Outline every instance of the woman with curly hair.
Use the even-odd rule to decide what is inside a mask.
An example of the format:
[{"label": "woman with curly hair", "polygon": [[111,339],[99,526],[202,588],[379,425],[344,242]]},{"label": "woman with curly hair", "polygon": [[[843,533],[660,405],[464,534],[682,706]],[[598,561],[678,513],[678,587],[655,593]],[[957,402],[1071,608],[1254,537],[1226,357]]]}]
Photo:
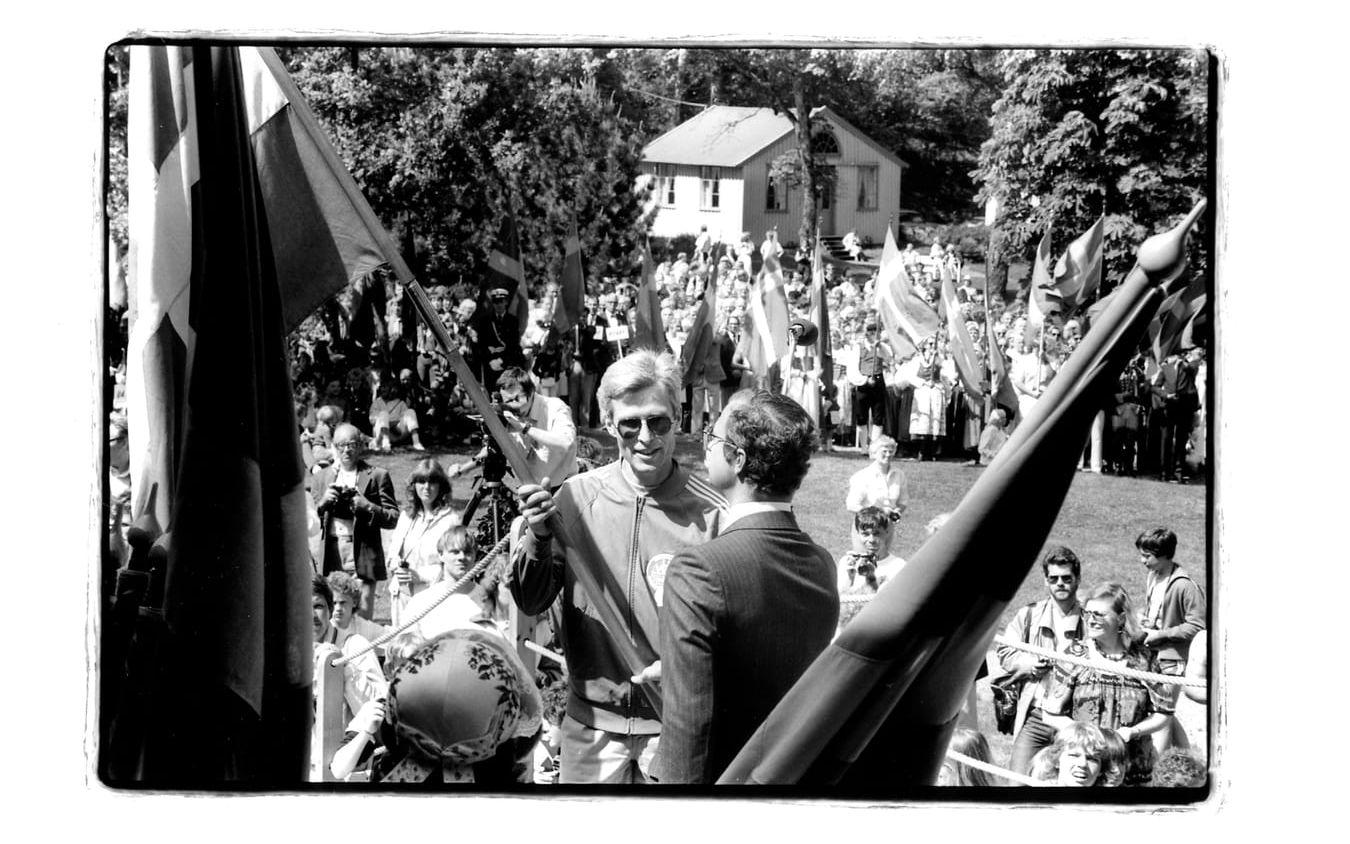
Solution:
[{"label": "woman with curly hair", "polygon": [[451,505],[451,482],[445,470],[437,460],[430,458],[420,461],[414,468],[408,481],[407,495],[410,503],[394,528],[389,546],[393,564],[389,585],[391,600],[391,625],[399,627],[408,602],[414,594],[443,579],[445,573],[437,544],[449,529],[460,524],[460,518]]},{"label": "woman with curly hair", "polygon": [[1102,731],[1093,725],[1075,722],[1060,731],[1054,743],[1037,753],[1032,762],[1032,776],[1046,785],[1055,785],[1063,787],[1090,787],[1102,785],[1103,764],[1107,750],[1107,745]]},{"label": "woman with curly hair", "polygon": [[1117,731],[1128,748],[1128,764],[1124,785],[1146,785],[1151,775],[1155,754],[1150,734],[1166,726],[1172,710],[1166,687],[1114,673],[1114,667],[1155,672],[1155,665],[1127,593],[1119,583],[1106,583],[1094,590],[1085,605],[1084,611],[1089,637],[1087,659],[1100,665],[1100,669],[1057,662],[1042,707],[1042,718],[1060,730],[1079,722]]}]

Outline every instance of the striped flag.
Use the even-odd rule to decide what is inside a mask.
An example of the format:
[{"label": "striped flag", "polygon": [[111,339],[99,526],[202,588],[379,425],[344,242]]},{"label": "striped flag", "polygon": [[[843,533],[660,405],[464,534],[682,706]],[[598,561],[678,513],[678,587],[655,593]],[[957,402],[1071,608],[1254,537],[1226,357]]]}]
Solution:
[{"label": "striped flag", "polygon": [[491,290],[500,288],[506,290],[511,298],[506,312],[515,316],[522,336],[529,323],[529,310],[523,266],[520,256],[519,236],[513,217],[509,212],[504,216],[488,260],[487,274],[482,283],[482,290],[485,299]]},{"label": "striped flag", "polygon": [[827,293],[824,282],[822,247],[818,233],[812,256],[812,280],[810,306],[811,317],[818,327],[816,358],[821,371],[820,381],[828,393],[833,384],[834,373]]},{"label": "striped flag", "polygon": [[579,323],[584,302],[584,293],[585,289],[580,242],[575,222],[573,220],[564,247],[564,255],[559,292],[554,302],[552,321],[559,334],[567,333],[572,326]]},{"label": "striped flag", "polygon": [[1104,214],[1084,233],[1074,240],[1056,263],[1053,275],[1053,283],[1059,294],[1064,314],[1070,315],[1085,304],[1100,285],[1102,275],[1104,219]]},{"label": "striped flag", "polygon": [[[182,421],[180,415],[186,368],[196,339],[187,318],[189,276],[201,270],[192,266],[192,190],[197,180],[197,128],[190,118],[195,107],[189,77],[173,69],[191,61],[188,48],[143,51],[133,48],[143,66],[133,96],[137,98],[136,121],[146,120],[153,110],[161,123],[138,126],[137,142],[145,153],[129,161],[128,182],[141,201],[128,211],[129,226],[137,227],[128,262],[131,334],[128,353],[139,362],[128,371],[129,440],[132,463],[134,518],[152,510],[161,528],[168,528]],[[246,122],[273,250],[285,329],[291,329],[341,288],[391,260],[388,237],[273,49],[240,47],[236,50],[245,93]]]},{"label": "striped flag", "polygon": [[1062,307],[1058,291],[1055,287],[1049,271],[1049,265],[1051,245],[1051,230],[1047,227],[1036,252],[1028,297],[1028,328],[1038,332],[1047,317],[1061,313]]},{"label": "striped flag", "polygon": [[255,147],[294,135],[284,131],[260,137],[250,114],[269,89],[259,81],[267,64],[246,48],[132,47],[128,127],[130,278],[135,306],[131,366],[137,374],[136,402],[128,411],[140,432],[140,502],[153,506],[162,527],[171,528],[163,601],[165,638],[158,656],[158,678],[134,678],[153,690],[136,780],[174,785],[229,782],[292,783],[303,781],[308,764],[312,635],[304,480],[287,359],[285,324],[301,302],[341,286],[348,275],[320,276],[331,267],[318,262],[311,277],[282,277],[283,270],[303,265],[289,249],[312,255],[322,251],[322,232],[298,239],[302,220],[271,221],[301,200],[325,208],[322,196],[297,197],[262,182],[271,176]]},{"label": "striped flag", "polygon": [[937,332],[939,324],[938,313],[917,295],[902,261],[892,233],[888,229],[875,290],[875,304],[886,332],[899,359],[913,354],[922,343]]},{"label": "striped flag", "polygon": [[970,336],[963,321],[951,273],[946,272],[941,283],[941,298],[945,304],[947,332],[952,356],[963,388],[971,399],[978,402],[982,400],[985,393],[983,382],[983,369],[973,340]]},{"label": "striped flag", "polygon": [[654,266],[651,259],[649,247],[644,245],[642,257],[642,273],[635,299],[634,318],[634,338],[631,348],[645,348],[661,352],[670,349],[660,314],[660,303],[656,288]]},{"label": "striped flag", "polygon": [[760,273],[749,290],[747,309],[739,348],[750,367],[760,378],[765,377],[774,363],[781,360],[788,351],[789,318],[782,268],[776,256],[766,256]]}]

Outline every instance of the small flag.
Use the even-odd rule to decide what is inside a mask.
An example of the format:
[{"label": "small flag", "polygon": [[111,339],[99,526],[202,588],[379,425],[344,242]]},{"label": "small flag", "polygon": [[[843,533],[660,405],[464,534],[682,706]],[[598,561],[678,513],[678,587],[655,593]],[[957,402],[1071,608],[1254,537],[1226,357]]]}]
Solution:
[{"label": "small flag", "polygon": [[983,379],[983,371],[975,345],[962,319],[951,274],[947,273],[943,279],[941,289],[942,301],[946,303],[947,329],[951,353],[957,370],[958,376],[967,395],[974,401],[981,401],[985,393],[982,385]]},{"label": "small flag", "polygon": [[580,322],[585,289],[580,242],[575,222],[573,220],[564,247],[564,256],[560,288],[554,303],[552,320],[557,331],[561,334],[570,330],[572,326]]},{"label": "small flag", "polygon": [[635,335],[632,348],[645,348],[660,352],[666,351],[670,349],[660,314],[660,303],[656,288],[654,266],[651,259],[649,247],[644,245],[642,257],[642,271],[640,284],[637,290],[634,325]]},{"label": "small flag", "polygon": [[1053,282],[1059,294],[1064,315],[1070,315],[1084,305],[1100,285],[1102,275],[1104,214],[1083,234],[1073,241],[1057,262],[1053,274]]},{"label": "small flag", "polygon": [[1035,331],[1040,330],[1046,318],[1060,313],[1062,309],[1058,291],[1055,287],[1049,269],[1051,232],[1048,226],[1037,248],[1028,297],[1028,327]]},{"label": "small flag", "polygon": [[939,324],[938,313],[918,296],[905,269],[893,236],[888,229],[881,260],[881,266],[874,293],[876,306],[887,334],[899,358],[912,354],[923,342],[937,332]]},{"label": "small flag", "polygon": [[528,305],[523,265],[520,256],[518,231],[512,215],[508,212],[504,217],[488,259],[488,270],[482,286],[484,297],[493,289],[506,289],[511,297],[507,312],[516,317],[522,337],[528,325]]}]

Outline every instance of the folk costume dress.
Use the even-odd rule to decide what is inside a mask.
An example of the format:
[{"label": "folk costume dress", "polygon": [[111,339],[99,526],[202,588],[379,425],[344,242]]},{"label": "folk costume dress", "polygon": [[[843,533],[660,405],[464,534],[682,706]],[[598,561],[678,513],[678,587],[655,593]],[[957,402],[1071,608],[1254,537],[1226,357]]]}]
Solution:
[{"label": "folk costume dress", "polygon": [[[1166,685],[1143,681],[1104,670],[1056,662],[1041,707],[1051,714],[1067,715],[1075,720],[1113,730],[1137,725],[1156,712],[1172,712]],[[1150,735],[1133,735],[1127,745],[1128,765],[1124,785],[1146,785],[1150,781],[1155,758],[1154,746]],[[1102,654],[1091,641],[1087,650],[1087,658],[1102,665],[1104,669],[1121,667],[1148,672],[1157,671],[1149,651],[1139,650],[1125,653],[1118,659]]]}]

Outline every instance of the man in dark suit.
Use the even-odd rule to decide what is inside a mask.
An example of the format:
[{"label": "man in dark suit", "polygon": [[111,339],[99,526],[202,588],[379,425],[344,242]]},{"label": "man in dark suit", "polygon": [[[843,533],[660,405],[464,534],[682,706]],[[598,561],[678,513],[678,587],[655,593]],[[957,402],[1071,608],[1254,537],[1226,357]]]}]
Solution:
[{"label": "man in dark suit", "polygon": [[719,537],[676,554],[667,570],[660,608],[663,726],[654,773],[661,783],[713,783],[787,691],[829,643],[836,628],[839,609],[833,558],[799,529],[791,510],[791,499],[806,474],[815,438],[815,425],[803,409],[788,397],[763,391],[741,391],[703,438],[710,483],[727,497],[728,505]]},{"label": "man in dark suit", "polygon": [[337,570],[347,571],[359,579],[362,587],[359,613],[363,618],[372,619],[376,584],[387,578],[381,530],[394,528],[398,519],[398,504],[391,479],[384,469],[370,465],[361,458],[363,439],[361,432],[351,424],[341,424],[334,431],[333,447],[338,459],[320,473],[313,484],[313,495],[321,521],[324,542],[321,568],[324,575]]}]

